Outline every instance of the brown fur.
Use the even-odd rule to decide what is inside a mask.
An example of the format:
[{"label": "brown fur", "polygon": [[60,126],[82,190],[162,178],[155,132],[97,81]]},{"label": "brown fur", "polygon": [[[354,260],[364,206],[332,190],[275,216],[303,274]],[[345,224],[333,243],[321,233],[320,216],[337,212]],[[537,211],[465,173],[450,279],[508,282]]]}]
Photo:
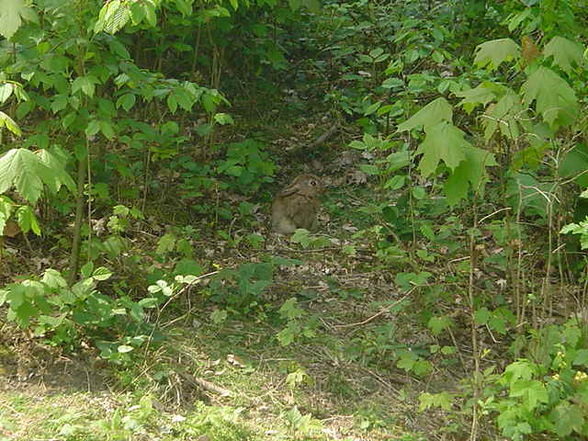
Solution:
[{"label": "brown fur", "polygon": [[282,190],[275,198],[272,205],[272,229],[276,232],[282,234],[291,234],[298,228],[303,228],[314,232],[318,227],[317,215],[320,205],[317,195],[322,191],[322,184],[320,178],[311,174],[301,174],[294,179],[291,184]]}]

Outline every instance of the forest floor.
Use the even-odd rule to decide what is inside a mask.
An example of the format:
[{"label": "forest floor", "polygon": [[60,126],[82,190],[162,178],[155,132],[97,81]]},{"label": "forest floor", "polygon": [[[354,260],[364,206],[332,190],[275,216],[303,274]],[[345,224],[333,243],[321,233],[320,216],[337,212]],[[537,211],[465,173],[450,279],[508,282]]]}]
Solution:
[{"label": "forest floor", "polygon": [[[406,299],[418,306],[415,292],[401,293],[394,287],[394,271],[377,267],[371,247],[351,238],[355,232],[369,224],[369,215],[356,211],[371,195],[364,175],[356,171],[353,155],[337,149],[337,143],[348,143],[348,134],[342,133],[325,142],[331,146],[314,157],[311,170],[305,169],[303,160],[287,160],[276,181],[284,184],[298,172],[311,171],[326,177],[331,184],[324,198],[320,235],[327,240],[319,248],[305,247],[267,233],[268,201],[260,201],[259,224],[251,228],[268,239],[257,249],[206,236],[192,246],[204,250],[215,268],[232,268],[244,263],[259,262],[264,255],[299,260],[298,265],[277,267],[271,287],[264,293],[265,311],[279,309],[288,299],[295,298],[302,310],[299,328],[292,330],[292,344],[282,345],[277,336],[285,327],[256,313],[241,319],[231,316],[217,323],[211,319],[217,308],[200,295],[207,283],[188,292],[158,324],[168,337],[161,347],[147,349],[140,365],[124,368],[108,366],[91,347],[82,353],[67,354],[14,331],[5,323],[0,331],[0,441],[27,440],[223,440],[413,440],[458,439],[451,436],[466,431],[465,423],[436,410],[419,411],[419,393],[452,390],[460,381],[453,365],[444,372],[436,370],[419,379],[398,368],[388,355],[398,341],[407,346],[435,344],[403,311]],[[327,122],[319,125],[300,116],[292,126],[268,129],[272,147],[284,159],[284,146],[309,144],[333,126]],[[49,257],[42,244],[33,255],[23,251],[19,260],[24,266],[56,266],[63,256]],[[140,235],[132,252],[142,253],[157,246],[156,235]],[[25,245],[16,239],[6,245],[16,251]]]}]

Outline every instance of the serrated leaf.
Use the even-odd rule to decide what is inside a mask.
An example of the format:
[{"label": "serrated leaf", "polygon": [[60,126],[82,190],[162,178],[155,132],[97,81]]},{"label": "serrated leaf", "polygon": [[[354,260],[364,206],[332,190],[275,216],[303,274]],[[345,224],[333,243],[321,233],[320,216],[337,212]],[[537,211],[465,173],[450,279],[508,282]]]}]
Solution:
[{"label": "serrated leaf", "polygon": [[428,104],[403,123],[398,126],[398,131],[407,131],[418,127],[422,127],[426,130],[428,128],[436,125],[443,121],[452,122],[452,116],[453,114],[452,107],[445,98],[438,98]]},{"label": "serrated leaf", "polygon": [[530,105],[535,101],[536,108],[546,122],[554,129],[571,124],[576,119],[578,112],[578,103],[574,90],[570,87],[566,81],[549,68],[541,67],[532,73],[521,88],[525,104]]},{"label": "serrated leaf", "polygon": [[479,67],[487,67],[491,70],[498,68],[503,62],[520,58],[520,49],[517,43],[511,39],[505,38],[485,42],[477,46],[474,63]]},{"label": "serrated leaf", "polygon": [[444,186],[444,191],[447,197],[448,204],[452,206],[456,204],[461,200],[466,198],[468,189],[471,187],[477,193],[482,192],[484,184],[488,181],[488,175],[486,168],[492,166],[496,166],[497,164],[495,157],[491,152],[470,146],[463,149],[465,157],[464,161],[455,169],[447,179]]},{"label": "serrated leaf", "polygon": [[464,99],[458,104],[465,109],[467,113],[470,113],[479,105],[485,106],[489,103],[497,99],[499,92],[505,87],[489,82],[485,82],[480,84],[475,88],[455,93],[455,95]]},{"label": "serrated leaf", "polygon": [[98,20],[94,28],[94,32],[97,33],[103,31],[112,34],[116,33],[126,25],[131,18],[131,12],[129,2],[122,2],[119,0],[112,0],[104,5],[100,11]]},{"label": "serrated leaf", "polygon": [[73,179],[67,172],[65,168],[66,164],[63,156],[58,156],[59,151],[52,152],[46,149],[42,149],[36,152],[40,160],[50,171],[52,178],[50,181],[45,182],[45,183],[53,193],[57,193],[64,184],[73,194],[76,190],[76,185]]},{"label": "serrated leaf", "polygon": [[550,42],[545,45],[544,50],[544,56],[547,58],[552,56],[555,64],[561,68],[565,72],[569,74],[573,69],[573,65],[582,66],[584,61],[583,55],[584,49],[581,44],[572,41],[560,36],[555,36]]},{"label": "serrated leaf", "polygon": [[510,91],[500,98],[497,103],[491,105],[486,109],[482,123],[485,128],[484,137],[487,141],[495,134],[497,130],[507,139],[516,140],[524,129],[528,129],[530,118],[527,112],[523,106],[519,95],[509,90]]},{"label": "serrated leaf", "polygon": [[43,188],[43,184],[52,181],[51,171],[40,161],[39,157],[32,152],[26,149],[11,149],[0,158],[0,194],[4,193],[13,186],[28,201],[33,204],[39,199]]}]

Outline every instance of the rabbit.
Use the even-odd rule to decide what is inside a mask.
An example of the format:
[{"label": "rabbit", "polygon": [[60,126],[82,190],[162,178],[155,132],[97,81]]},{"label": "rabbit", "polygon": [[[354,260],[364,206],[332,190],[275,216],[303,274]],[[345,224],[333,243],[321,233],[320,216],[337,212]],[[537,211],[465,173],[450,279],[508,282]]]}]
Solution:
[{"label": "rabbit", "polygon": [[323,187],[321,180],[317,176],[310,174],[301,174],[294,179],[291,184],[282,190],[275,198],[272,204],[272,229],[279,234],[291,234],[298,228],[303,228],[312,231],[316,231],[318,227],[317,215],[320,205],[320,203],[317,197],[322,191]]}]

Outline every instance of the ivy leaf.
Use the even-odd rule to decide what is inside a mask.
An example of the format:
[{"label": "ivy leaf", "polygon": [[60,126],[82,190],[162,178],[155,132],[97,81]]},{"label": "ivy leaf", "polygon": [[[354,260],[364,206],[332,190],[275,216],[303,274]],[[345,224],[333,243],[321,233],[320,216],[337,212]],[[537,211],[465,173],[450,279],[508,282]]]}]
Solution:
[{"label": "ivy leaf", "polygon": [[541,67],[531,74],[520,90],[523,94],[525,104],[530,105],[535,101],[537,111],[542,114],[544,121],[548,123],[551,127],[555,129],[559,127],[571,124],[575,119],[578,112],[578,104],[576,96],[573,90],[568,83],[553,71],[545,67]]},{"label": "ivy leaf", "polygon": [[509,38],[486,41],[485,42],[477,46],[474,63],[480,68],[488,67],[491,71],[497,68],[504,62],[520,58],[520,49],[516,42]]},{"label": "ivy leaf", "polygon": [[573,65],[582,66],[583,64],[583,48],[581,44],[575,42],[559,36],[555,36],[550,42],[545,45],[544,50],[544,56],[547,58],[552,56],[555,64],[568,74],[572,71]]},{"label": "ivy leaf", "polygon": [[464,148],[472,146],[465,140],[463,132],[452,124],[446,121],[442,121],[426,130],[426,137],[416,151],[416,155],[423,154],[419,167],[422,175],[426,177],[432,174],[436,169],[441,160],[453,171],[465,158]]},{"label": "ivy leaf", "polygon": [[24,0],[0,0],[0,34],[7,39],[9,39],[14,35],[21,25],[23,18],[29,19],[35,16],[33,10],[26,6]]},{"label": "ivy leaf", "polygon": [[452,107],[446,99],[441,97],[429,103],[406,121],[398,126],[398,131],[408,131],[421,126],[426,130],[428,128],[436,125],[443,121],[451,123],[453,114]]},{"label": "ivy leaf", "polygon": [[486,167],[495,166],[497,165],[494,155],[488,151],[470,146],[467,146],[463,151],[465,159],[451,174],[447,179],[444,186],[444,190],[447,197],[448,204],[452,206],[456,204],[461,200],[466,198],[468,189],[471,187],[477,192],[481,192],[485,183],[488,179],[488,175],[486,171]]}]

